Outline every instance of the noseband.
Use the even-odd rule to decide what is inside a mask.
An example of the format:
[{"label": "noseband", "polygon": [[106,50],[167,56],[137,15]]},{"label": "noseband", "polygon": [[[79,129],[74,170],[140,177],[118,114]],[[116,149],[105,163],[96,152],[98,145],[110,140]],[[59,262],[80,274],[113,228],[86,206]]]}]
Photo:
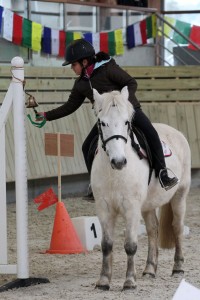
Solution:
[{"label": "noseband", "polygon": [[[127,138],[121,135],[115,135],[111,136],[105,140],[104,140],[103,136],[103,132],[102,131],[100,119],[98,119],[97,123],[98,127],[99,135],[101,139],[102,143],[102,147],[105,152],[106,150],[106,145],[108,142],[109,141],[113,139],[122,139],[126,142],[124,143],[127,143]],[[130,123],[128,121],[128,132],[130,128]]]}]

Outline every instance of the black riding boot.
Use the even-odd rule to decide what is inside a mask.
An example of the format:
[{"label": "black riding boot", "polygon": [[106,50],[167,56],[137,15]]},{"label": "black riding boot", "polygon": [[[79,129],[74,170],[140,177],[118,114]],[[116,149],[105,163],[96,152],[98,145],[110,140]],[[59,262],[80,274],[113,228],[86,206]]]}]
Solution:
[{"label": "black riding boot", "polygon": [[159,177],[159,180],[162,187],[166,190],[168,190],[176,185],[179,181],[177,177],[175,176],[171,178],[168,175],[167,169],[166,167],[164,155],[161,142],[157,132],[152,124],[148,118],[143,112],[141,109],[136,109],[133,121],[133,125],[134,125],[140,129],[141,129],[146,138],[151,150],[153,163],[153,166],[155,170],[156,177]]}]

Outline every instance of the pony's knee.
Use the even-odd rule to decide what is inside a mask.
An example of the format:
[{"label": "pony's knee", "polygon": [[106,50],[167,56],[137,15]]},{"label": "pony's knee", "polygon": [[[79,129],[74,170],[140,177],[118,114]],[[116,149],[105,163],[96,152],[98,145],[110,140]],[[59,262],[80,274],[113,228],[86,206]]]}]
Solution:
[{"label": "pony's knee", "polygon": [[102,251],[104,255],[109,255],[110,253],[111,251],[112,253],[113,243],[111,240],[103,240],[101,245],[102,247]]},{"label": "pony's knee", "polygon": [[137,244],[134,242],[125,242],[124,247],[127,255],[135,255],[135,254],[137,250]]}]

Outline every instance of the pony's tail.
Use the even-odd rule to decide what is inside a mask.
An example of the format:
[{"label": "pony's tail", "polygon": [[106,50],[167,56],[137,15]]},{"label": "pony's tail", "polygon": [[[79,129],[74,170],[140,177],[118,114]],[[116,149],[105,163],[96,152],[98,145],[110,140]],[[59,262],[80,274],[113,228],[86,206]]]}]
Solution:
[{"label": "pony's tail", "polygon": [[161,207],[160,209],[159,228],[158,236],[159,246],[164,249],[170,249],[174,248],[175,244],[175,240],[173,228],[172,224],[173,218],[173,213],[171,205],[171,203],[169,202]]}]

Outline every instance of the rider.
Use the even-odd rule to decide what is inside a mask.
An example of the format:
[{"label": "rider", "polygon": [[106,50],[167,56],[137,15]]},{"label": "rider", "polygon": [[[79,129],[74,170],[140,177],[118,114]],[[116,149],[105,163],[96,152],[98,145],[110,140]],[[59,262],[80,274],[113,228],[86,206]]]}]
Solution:
[{"label": "rider", "polygon": [[[121,90],[124,86],[128,86],[129,95],[129,99],[135,111],[134,117],[132,120],[132,124],[141,129],[146,138],[152,152],[152,158],[156,176],[158,176],[161,186],[167,190],[175,186],[179,182],[177,177],[170,178],[167,171],[161,143],[159,138],[157,132],[147,117],[143,112],[140,104],[135,95],[137,84],[136,80],[125,71],[117,65],[114,59],[104,52],[100,52],[96,54],[92,45],[84,39],[78,39],[69,44],[66,49],[64,66],[71,64],[72,69],[78,77],[75,82],[68,101],[55,109],[40,114],[48,121],[50,121],[64,117],[76,111],[83,103],[87,97],[92,103],[94,102],[92,89],[95,88],[100,94],[114,90]],[[83,154],[88,171],[90,175],[96,144],[94,141],[98,139],[98,129],[96,123],[83,143],[82,148]],[[92,199],[93,195],[91,190],[85,198]]]}]

